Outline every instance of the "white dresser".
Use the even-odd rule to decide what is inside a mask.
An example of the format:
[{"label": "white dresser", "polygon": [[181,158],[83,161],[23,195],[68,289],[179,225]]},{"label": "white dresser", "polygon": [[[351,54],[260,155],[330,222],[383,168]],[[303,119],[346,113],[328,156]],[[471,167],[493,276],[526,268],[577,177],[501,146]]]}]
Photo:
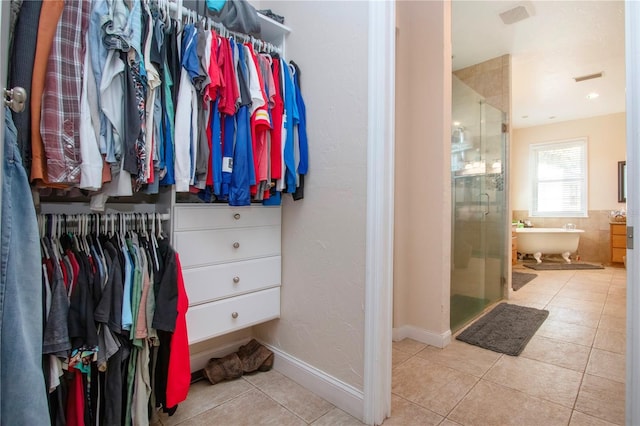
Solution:
[{"label": "white dresser", "polygon": [[260,206],[234,207],[223,205],[186,205],[175,204],[174,209],[174,221],[173,244],[180,257],[189,304],[187,315],[187,325],[190,344],[202,341],[279,317],[280,312],[281,256],[281,208]]}]

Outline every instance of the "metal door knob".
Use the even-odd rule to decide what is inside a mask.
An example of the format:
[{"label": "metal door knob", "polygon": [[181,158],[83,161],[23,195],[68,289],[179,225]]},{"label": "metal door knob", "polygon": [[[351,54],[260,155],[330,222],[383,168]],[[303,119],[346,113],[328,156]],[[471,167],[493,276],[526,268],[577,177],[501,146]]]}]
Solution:
[{"label": "metal door knob", "polygon": [[238,282],[239,284],[240,278],[237,276],[236,276],[233,278],[233,282],[237,284]]},{"label": "metal door knob", "polygon": [[234,215],[234,219],[239,220],[241,216],[240,213],[235,213]]},{"label": "metal door knob", "polygon": [[3,91],[5,104],[12,110],[17,113],[22,112],[25,108],[25,104],[27,97],[27,93],[25,89],[21,87],[17,86],[9,90],[5,89]]},{"label": "metal door knob", "polygon": [[235,249],[239,248],[240,245],[239,242],[234,242],[233,244],[233,248],[237,248]]},{"label": "metal door knob", "polygon": [[238,317],[238,312],[233,312],[231,315],[233,319],[239,318]]}]

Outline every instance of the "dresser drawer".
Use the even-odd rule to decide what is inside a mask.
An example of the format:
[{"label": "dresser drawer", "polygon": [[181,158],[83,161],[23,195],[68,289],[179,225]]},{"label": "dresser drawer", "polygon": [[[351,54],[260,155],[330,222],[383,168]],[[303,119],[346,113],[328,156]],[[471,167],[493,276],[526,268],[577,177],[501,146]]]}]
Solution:
[{"label": "dresser drawer", "polygon": [[218,265],[187,269],[182,272],[189,301],[191,306],[209,302],[227,297],[234,296],[280,285],[281,281],[281,256],[271,257],[245,261],[233,262]]},{"label": "dresser drawer", "polygon": [[281,224],[281,210],[279,206],[270,207],[258,206],[246,206],[240,207],[203,205],[205,206],[176,206],[174,209],[174,231],[216,229],[276,225]]},{"label": "dresser drawer", "polygon": [[186,315],[189,343],[191,344],[267,321],[280,316],[280,287],[269,289],[225,299],[189,308]]},{"label": "dresser drawer", "polygon": [[176,251],[180,253],[183,268],[196,267],[261,257],[276,256],[280,255],[281,247],[281,230],[280,226],[229,229],[190,231],[174,232],[174,244]]},{"label": "dresser drawer", "polygon": [[613,248],[626,248],[626,235],[619,235],[615,234],[611,236],[611,244]]},{"label": "dresser drawer", "polygon": [[624,224],[611,224],[611,234],[614,235],[626,235],[626,223]]}]

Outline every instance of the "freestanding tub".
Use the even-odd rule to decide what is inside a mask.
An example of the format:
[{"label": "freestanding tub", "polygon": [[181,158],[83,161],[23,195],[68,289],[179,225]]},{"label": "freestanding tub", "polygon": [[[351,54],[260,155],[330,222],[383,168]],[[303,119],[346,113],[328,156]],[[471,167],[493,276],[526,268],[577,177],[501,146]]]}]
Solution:
[{"label": "freestanding tub", "polygon": [[567,263],[571,263],[570,254],[576,251],[579,243],[580,235],[585,230],[575,229],[553,228],[516,228],[517,238],[517,250],[524,254],[533,254],[537,262],[541,264],[541,258],[542,254],[561,254]]}]

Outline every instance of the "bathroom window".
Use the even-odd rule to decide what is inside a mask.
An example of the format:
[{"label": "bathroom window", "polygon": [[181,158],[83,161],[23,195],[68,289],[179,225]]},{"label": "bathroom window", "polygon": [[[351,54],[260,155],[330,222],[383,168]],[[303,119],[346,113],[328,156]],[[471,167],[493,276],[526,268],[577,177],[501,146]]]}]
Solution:
[{"label": "bathroom window", "polygon": [[587,217],[587,142],[586,137],[564,141],[534,144],[530,145],[531,198],[530,217]]}]

